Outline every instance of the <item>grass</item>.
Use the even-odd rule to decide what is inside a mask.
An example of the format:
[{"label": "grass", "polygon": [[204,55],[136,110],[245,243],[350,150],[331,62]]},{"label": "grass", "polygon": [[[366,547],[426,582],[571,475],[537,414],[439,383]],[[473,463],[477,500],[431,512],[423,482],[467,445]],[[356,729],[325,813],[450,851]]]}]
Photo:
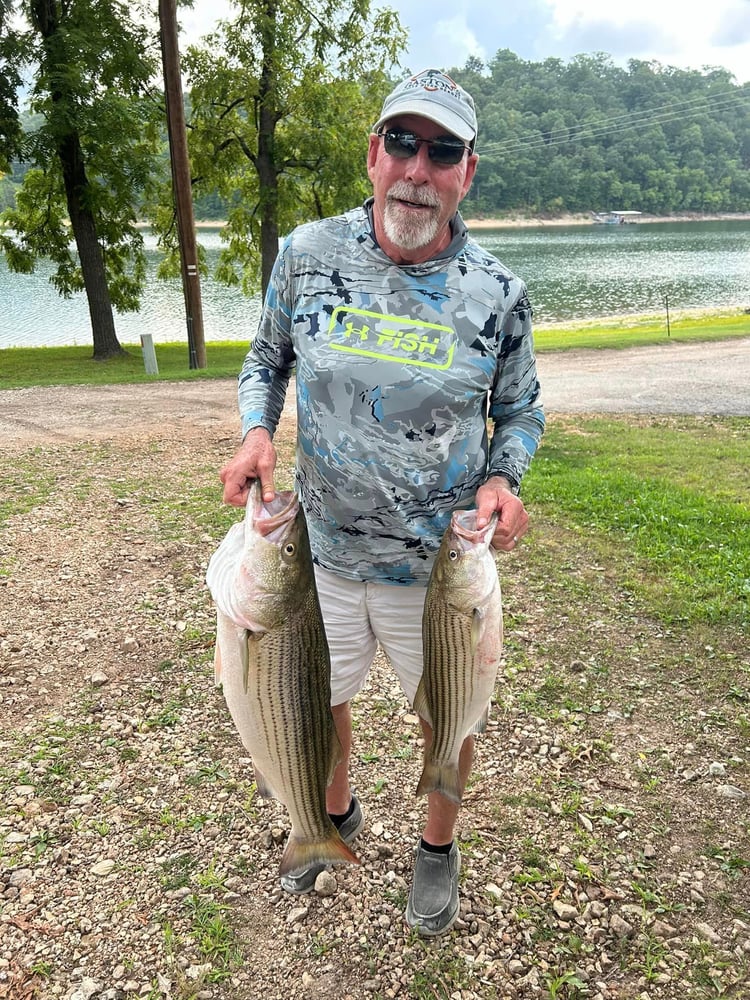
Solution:
[{"label": "grass", "polygon": [[14,347],[1,350],[0,389],[21,388],[38,386],[83,384],[90,385],[123,384],[159,381],[177,381],[201,379],[236,378],[247,350],[247,344],[243,342],[218,342],[207,345],[207,369],[190,369],[187,346],[181,343],[161,344],[155,346],[159,375],[146,375],[140,344],[123,344],[127,353],[102,362],[92,360],[92,347],[79,346],[30,348]]},{"label": "grass", "polygon": [[666,317],[620,317],[609,320],[537,328],[535,332],[535,343],[537,351],[581,349],[616,349],[691,341],[709,341],[750,336],[750,314],[737,312],[723,314],[709,314],[685,315],[671,320],[667,329]]},{"label": "grass", "polygon": [[[243,342],[210,342],[206,344],[207,368],[199,370],[189,368],[188,349],[185,343],[157,344],[155,348],[159,371],[158,375],[146,375],[140,344],[123,344],[127,353],[104,362],[93,361],[91,347],[77,346],[73,347],[7,348],[1,351],[0,389],[21,388],[36,386],[82,384],[98,385],[146,382],[162,380],[175,381],[215,378],[236,378],[249,345]],[[667,333],[665,318],[637,317],[569,326],[541,327],[534,333],[537,352],[583,348],[616,349],[673,342],[704,341],[750,336],[750,315],[737,312],[730,314],[688,316],[673,320]]]},{"label": "grass", "polygon": [[588,536],[610,566],[615,561],[627,591],[643,600],[665,621],[747,623],[750,600],[750,483],[745,472],[750,466],[750,421],[746,418],[683,418],[663,417],[634,421],[580,416],[573,423],[553,419],[526,481],[526,494],[535,507],[563,529]]}]

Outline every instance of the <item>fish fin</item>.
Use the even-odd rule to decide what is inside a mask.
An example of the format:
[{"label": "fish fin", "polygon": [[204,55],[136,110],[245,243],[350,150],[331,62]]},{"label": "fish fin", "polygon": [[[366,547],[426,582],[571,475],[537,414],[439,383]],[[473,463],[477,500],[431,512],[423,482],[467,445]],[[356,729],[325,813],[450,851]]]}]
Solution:
[{"label": "fish fin", "polygon": [[472,656],[475,656],[482,637],[483,627],[482,612],[475,607],[472,614],[471,633],[471,650]]},{"label": "fish fin", "polygon": [[288,839],[281,862],[280,869],[280,875],[297,873],[317,864],[334,864],[347,863],[359,865],[361,863],[359,859],[341,837],[332,822],[329,836],[316,840],[304,840],[291,835]]},{"label": "fish fin", "polygon": [[458,766],[449,764],[441,765],[433,761],[426,761],[416,791],[417,796],[438,792],[451,801],[460,805],[462,798],[462,791],[459,777]]},{"label": "fish fin", "polygon": [[261,771],[260,771],[254,763],[255,782],[258,794],[264,798],[273,798],[281,801],[276,793]]},{"label": "fish fin", "polygon": [[242,630],[238,630],[240,635],[240,650],[242,669],[243,689],[246,695],[248,691],[250,673],[255,667],[258,655],[257,644],[262,636],[249,630],[246,629]]},{"label": "fish fin", "polygon": [[[222,684],[222,665],[225,658],[228,665],[232,663],[235,648],[239,645],[239,654],[242,667],[244,689],[247,693],[249,664],[248,639],[251,634],[246,628],[239,627],[226,615],[221,610],[217,608],[217,627],[214,660],[214,681],[217,687]],[[220,651],[224,649],[224,658]]]},{"label": "fish fin", "polygon": [[490,708],[490,703],[488,702],[487,706],[482,714],[469,732],[469,735],[476,735],[485,733],[488,721]]},{"label": "fish fin", "polygon": [[240,633],[240,657],[242,669],[242,680],[244,693],[247,694],[248,690],[248,684],[250,664],[250,634],[245,629],[244,634]]},{"label": "fish fin", "polygon": [[330,786],[337,767],[344,759],[343,749],[336,729],[332,727],[332,734],[330,746],[328,769],[326,777],[326,787]]},{"label": "fish fin", "polygon": [[222,682],[221,675],[221,659],[220,648],[218,640],[215,645],[214,660],[214,684],[216,687],[220,687]]},{"label": "fish fin", "polygon": [[427,699],[426,691],[423,679],[420,679],[413,703],[413,708],[417,715],[424,720],[431,726],[431,715]]}]

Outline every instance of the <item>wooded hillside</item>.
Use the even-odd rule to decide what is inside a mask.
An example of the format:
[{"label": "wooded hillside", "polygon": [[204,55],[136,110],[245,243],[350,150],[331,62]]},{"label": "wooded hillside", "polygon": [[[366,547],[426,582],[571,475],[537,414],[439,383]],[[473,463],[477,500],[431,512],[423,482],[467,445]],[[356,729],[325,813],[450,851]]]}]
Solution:
[{"label": "wooded hillside", "polygon": [[477,149],[482,157],[473,188],[464,204],[464,216],[495,215],[514,210],[547,213],[627,209],[653,213],[739,211],[750,210],[750,85],[738,86],[729,72],[723,69],[685,70],[632,59],[625,70],[614,65],[607,54],[580,55],[567,62],[551,58],[541,62],[524,61],[508,49],[499,51],[487,67],[475,59],[452,75],[475,96],[480,127]]}]

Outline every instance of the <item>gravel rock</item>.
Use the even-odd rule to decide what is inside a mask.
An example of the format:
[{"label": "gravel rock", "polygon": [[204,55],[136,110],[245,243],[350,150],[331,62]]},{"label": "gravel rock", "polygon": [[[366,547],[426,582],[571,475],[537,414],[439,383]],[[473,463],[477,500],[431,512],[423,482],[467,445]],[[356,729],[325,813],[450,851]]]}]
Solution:
[{"label": "gravel rock", "polygon": [[610,919],[610,928],[615,937],[619,939],[626,938],[632,936],[634,932],[634,926],[615,913]]}]

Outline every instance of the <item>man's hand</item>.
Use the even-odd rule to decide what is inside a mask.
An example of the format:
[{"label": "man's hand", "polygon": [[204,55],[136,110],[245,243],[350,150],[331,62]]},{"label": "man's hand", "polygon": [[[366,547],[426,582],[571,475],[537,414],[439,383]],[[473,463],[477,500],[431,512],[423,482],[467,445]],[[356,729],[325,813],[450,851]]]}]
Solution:
[{"label": "man's hand", "polygon": [[478,489],[476,496],[477,520],[477,528],[482,528],[488,523],[493,513],[498,511],[498,519],[491,544],[497,550],[512,551],[528,529],[529,518],[521,499],[514,495],[510,489],[510,483],[502,477],[497,476],[490,479]]},{"label": "man's hand", "polygon": [[220,471],[220,478],[224,485],[223,502],[236,506],[246,506],[250,484],[255,479],[260,479],[264,501],[272,501],[274,494],[274,473],[277,460],[277,454],[269,433],[265,428],[258,427],[249,431],[235,455],[228,461]]}]

